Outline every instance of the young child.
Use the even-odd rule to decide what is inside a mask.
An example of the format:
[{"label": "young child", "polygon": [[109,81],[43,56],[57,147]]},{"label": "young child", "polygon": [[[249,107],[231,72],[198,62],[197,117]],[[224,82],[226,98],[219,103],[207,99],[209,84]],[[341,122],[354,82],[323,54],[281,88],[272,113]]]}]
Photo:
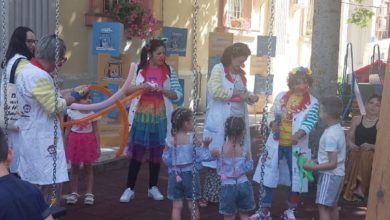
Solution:
[{"label": "young child", "polygon": [[346,153],[346,144],[344,132],[339,122],[340,115],[342,112],[342,102],[336,97],[325,97],[320,103],[320,119],[328,126],[320,138],[317,165],[313,166],[309,165],[310,161],[306,162],[303,169],[314,171],[319,171],[317,187],[316,204],[318,204],[319,210],[320,220],[338,220],[339,216],[337,203],[342,187],[344,176],[344,168]]},{"label": "young child", "polygon": [[[89,205],[94,205],[94,195],[92,194],[93,182],[93,171],[92,164],[96,161],[100,154],[100,138],[96,118],[95,120],[85,123],[74,125],[70,128],[66,129],[65,134],[66,157],[71,164],[71,187],[72,193],[68,195],[66,200],[67,204],[75,204],[80,196],[78,193],[78,181],[80,164],[83,163],[86,179],[86,193],[84,199],[84,204]],[[84,118],[94,113],[90,111],[81,111],[68,109],[67,111],[68,117],[72,120]],[[78,102],[82,104],[89,104],[91,101],[89,94],[85,94]]]},{"label": "young child", "polygon": [[236,213],[239,212],[240,219],[248,219],[248,212],[255,208],[255,204],[252,186],[245,174],[253,169],[253,161],[251,157],[250,149],[246,149],[242,147],[242,144],[245,133],[245,127],[244,118],[231,116],[225,121],[225,142],[220,149],[214,148],[211,153],[212,158],[217,158],[217,171],[222,181],[220,190],[219,205],[219,212],[224,215],[225,220],[235,219]]},{"label": "young child", "polygon": [[[193,203],[192,205],[193,194],[195,194],[195,198],[197,201],[200,197],[200,183],[198,170],[200,169],[202,161],[210,159],[210,153],[207,146],[211,143],[211,138],[205,138],[203,142],[203,147],[195,147],[196,155],[195,162],[196,170],[195,175],[192,171],[193,163],[193,148],[194,144],[193,135],[191,132],[193,128],[192,114],[191,110],[184,108],[178,108],[172,113],[171,124],[172,122],[171,138],[167,138],[166,145],[162,157],[164,162],[168,167],[168,171],[169,175],[168,180],[168,191],[167,189],[168,199],[173,200],[172,216],[172,220],[181,220],[181,213],[184,199],[188,201],[188,206],[191,211]],[[199,212],[196,204],[196,219],[199,219]],[[193,192],[193,176],[195,176],[195,192]]]}]

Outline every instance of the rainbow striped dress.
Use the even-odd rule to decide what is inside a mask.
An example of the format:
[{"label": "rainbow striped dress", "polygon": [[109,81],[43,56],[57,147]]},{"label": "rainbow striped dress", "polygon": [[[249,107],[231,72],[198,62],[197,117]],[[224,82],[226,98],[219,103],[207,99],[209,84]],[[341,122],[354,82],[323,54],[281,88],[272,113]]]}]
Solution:
[{"label": "rainbow striped dress", "polygon": [[[167,123],[166,110],[162,93],[148,92],[150,93],[144,93],[141,97],[137,107],[132,125],[129,136],[129,145],[132,146],[143,147],[147,149],[164,146],[167,130]],[[148,67],[143,71],[145,82],[150,82],[158,85],[162,87],[164,82],[167,77],[160,68]]]}]

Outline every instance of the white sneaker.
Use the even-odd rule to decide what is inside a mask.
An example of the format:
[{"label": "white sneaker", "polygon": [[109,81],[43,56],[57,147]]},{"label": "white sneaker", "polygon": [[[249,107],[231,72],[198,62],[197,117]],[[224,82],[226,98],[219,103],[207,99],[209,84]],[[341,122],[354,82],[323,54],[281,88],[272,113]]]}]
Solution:
[{"label": "white sneaker", "polygon": [[250,220],[272,220],[272,218],[270,214],[270,212],[269,212],[266,214],[265,214],[260,210],[259,209],[256,213],[251,216],[250,215]]},{"label": "white sneaker", "polygon": [[296,218],[294,214],[294,209],[288,209],[284,211],[283,214],[282,219],[285,220],[296,220]]},{"label": "white sneaker", "polygon": [[132,198],[133,200],[135,196],[135,192],[129,188],[126,188],[124,192],[123,193],[120,198],[120,202],[124,203],[128,203]]},{"label": "white sneaker", "polygon": [[148,190],[148,196],[149,198],[153,198],[155,200],[163,200],[164,198],[164,197],[160,192],[158,188],[159,187],[154,186]]}]

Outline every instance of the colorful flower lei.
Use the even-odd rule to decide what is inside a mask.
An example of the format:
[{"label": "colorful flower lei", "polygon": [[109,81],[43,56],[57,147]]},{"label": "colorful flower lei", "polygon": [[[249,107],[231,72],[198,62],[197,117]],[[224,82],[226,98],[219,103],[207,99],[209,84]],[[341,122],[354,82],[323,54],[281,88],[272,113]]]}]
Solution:
[{"label": "colorful flower lei", "polygon": [[288,120],[292,120],[294,112],[295,113],[297,113],[302,111],[305,110],[310,103],[310,96],[308,92],[304,94],[302,99],[299,104],[295,105],[290,105],[288,110],[287,108],[287,104],[289,99],[293,93],[292,91],[288,91],[282,98],[281,100],[282,108],[286,108],[287,110],[287,118]]}]

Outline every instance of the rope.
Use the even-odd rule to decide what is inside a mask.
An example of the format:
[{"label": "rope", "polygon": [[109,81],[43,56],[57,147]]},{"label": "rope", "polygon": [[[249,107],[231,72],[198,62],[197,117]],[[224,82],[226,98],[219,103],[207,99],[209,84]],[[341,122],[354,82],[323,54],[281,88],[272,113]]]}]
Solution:
[{"label": "rope", "polygon": [[197,28],[197,20],[199,8],[198,0],[192,0],[192,31],[193,32],[192,39],[192,69],[194,80],[192,91],[192,99],[193,103],[192,107],[193,113],[193,140],[194,147],[193,145],[192,170],[192,202],[191,219],[194,220],[198,219],[198,214],[196,211],[196,181],[196,151],[195,147],[196,133],[196,127],[197,123],[196,112],[198,109],[198,103],[199,96],[198,91],[198,87],[200,71],[197,58],[197,33],[198,35]]}]

